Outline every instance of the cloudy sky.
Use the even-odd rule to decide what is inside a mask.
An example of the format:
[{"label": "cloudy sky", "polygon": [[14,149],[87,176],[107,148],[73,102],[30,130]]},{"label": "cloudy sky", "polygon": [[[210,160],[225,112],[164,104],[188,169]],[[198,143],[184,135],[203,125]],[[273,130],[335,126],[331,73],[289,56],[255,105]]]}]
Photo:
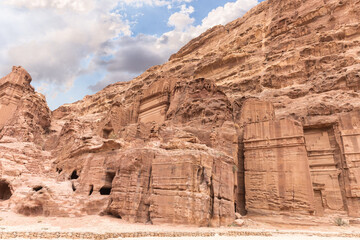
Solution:
[{"label": "cloudy sky", "polygon": [[190,40],[211,27],[220,24],[225,24],[241,16],[261,1],[257,0],[0,0],[0,77],[4,76],[10,72],[13,65],[20,65],[27,69],[33,78],[32,85],[40,92],[45,94],[49,105],[52,110],[65,103],[70,103],[81,99],[86,95],[95,93],[111,83],[119,81],[127,81],[140,74],[151,66],[166,62],[171,54],[176,52]]}]

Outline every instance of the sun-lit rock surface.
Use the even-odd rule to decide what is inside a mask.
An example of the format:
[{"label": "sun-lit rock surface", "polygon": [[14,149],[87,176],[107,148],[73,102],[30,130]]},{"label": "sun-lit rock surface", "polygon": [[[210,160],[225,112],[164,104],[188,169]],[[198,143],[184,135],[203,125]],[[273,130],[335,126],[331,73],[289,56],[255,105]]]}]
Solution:
[{"label": "sun-lit rock surface", "polygon": [[320,216],[338,214],[360,217],[360,131],[360,103],[359,99],[360,81],[360,0],[330,0],[326,1],[300,0],[268,0],[258,5],[243,17],[223,26],[216,26],[190,42],[163,65],[153,67],[130,82],[112,84],[101,91],[78,102],[64,105],[52,112],[48,109],[45,99],[30,86],[31,77],[22,67],[14,67],[13,72],[0,80],[0,166],[1,209],[9,209],[26,215],[75,216],[91,214],[111,214],[132,222],[192,224],[202,226],[228,225],[234,221],[236,212],[254,214],[282,213]]}]

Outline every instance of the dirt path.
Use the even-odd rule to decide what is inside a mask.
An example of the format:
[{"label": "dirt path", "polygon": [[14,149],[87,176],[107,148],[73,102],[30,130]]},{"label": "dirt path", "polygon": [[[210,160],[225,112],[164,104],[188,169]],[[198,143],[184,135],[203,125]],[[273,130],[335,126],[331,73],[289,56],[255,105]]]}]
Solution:
[{"label": "dirt path", "polygon": [[268,221],[262,222],[255,218],[244,218],[245,224],[241,227],[232,226],[216,228],[202,227],[203,228],[179,225],[147,225],[143,224],[129,223],[121,219],[108,216],[89,216],[74,218],[44,217],[27,217],[10,212],[0,212],[0,239],[108,239],[138,239],[145,240],[162,239],[162,240],[170,238],[173,240],[179,239],[200,240],[204,239],[208,240],[215,239],[231,240],[235,239],[254,240],[277,240],[288,239],[295,240],[302,239],[306,240],[329,239],[333,240],[354,239],[360,239],[360,229],[359,225],[339,227],[332,223],[327,225],[318,224],[299,226],[291,226],[284,224],[280,224],[284,221],[279,218],[270,225]]},{"label": "dirt path", "polygon": [[[249,236],[240,238],[238,237],[226,237],[222,236],[206,237],[188,237],[185,239],[190,240],[243,240],[294,240],[329,240],[329,238],[327,237],[310,236],[298,235],[285,235],[281,236],[273,236],[269,237],[259,236]],[[130,238],[126,240],[158,240],[162,238],[159,238],[146,237],[144,238]],[[349,240],[349,238],[341,237],[333,237],[335,238],[331,238],[331,240]],[[170,240],[184,240],[183,236],[178,238],[173,238]],[[355,239],[360,239],[358,238],[352,238]]]}]

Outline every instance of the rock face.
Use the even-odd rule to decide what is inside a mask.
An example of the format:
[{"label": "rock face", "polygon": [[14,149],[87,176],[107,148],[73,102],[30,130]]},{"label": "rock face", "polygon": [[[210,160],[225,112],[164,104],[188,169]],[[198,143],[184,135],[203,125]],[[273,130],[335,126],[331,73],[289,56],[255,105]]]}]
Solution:
[{"label": "rock face", "polygon": [[266,120],[266,115],[261,115],[262,110],[267,108],[257,102],[247,101],[244,105],[244,109],[249,105],[251,112],[259,112],[260,114],[250,123],[245,126],[244,137],[245,162],[244,163],[246,195],[246,205],[248,211],[265,210],[273,210],[280,211],[285,210],[298,211],[310,213],[314,213],[314,200],[308,159],[303,130],[301,124],[291,119],[270,120]]},{"label": "rock face", "polygon": [[1,93],[1,98],[0,113],[1,111],[0,126],[1,128],[5,126],[10,119],[14,117],[17,107],[24,93],[31,92],[35,90],[30,86],[31,79],[32,81],[31,76],[21,67],[13,67],[12,72],[5,77],[1,79],[0,85]]},{"label": "rock face", "polygon": [[150,68],[140,76],[127,83],[116,83],[95,94],[75,103],[64,105],[52,112],[48,109],[45,99],[30,86],[31,77],[23,68],[15,67],[11,73],[0,81],[0,207],[27,215],[76,216],[87,214],[111,214],[133,222],[190,224],[202,226],[218,226],[233,223],[236,212],[243,214],[266,214],[277,213],[320,216],[338,214],[360,217],[360,168],[358,162],[360,158],[360,103],[359,99],[360,73],[360,0],[326,1],[298,0],[268,0],[258,5],[243,17],[223,26],[216,26],[190,42],[163,65]]},{"label": "rock face", "polygon": [[[211,80],[200,79],[190,81],[156,82],[137,94],[112,105],[106,115],[93,113],[91,118],[86,114],[87,123],[84,125],[84,119],[74,119],[73,113],[67,123],[63,125],[59,135],[54,131],[54,143],[49,140],[49,147],[62,145],[55,149],[57,157],[55,163],[59,173],[57,178],[62,181],[69,179],[78,193],[92,197],[98,195],[110,195],[108,206],[104,211],[131,221],[162,223],[179,223],[203,225],[221,225],[232,222],[234,214],[234,190],[237,140],[235,125],[232,121],[232,107],[225,94],[220,91]],[[60,109],[53,114],[63,115],[66,111]]]}]

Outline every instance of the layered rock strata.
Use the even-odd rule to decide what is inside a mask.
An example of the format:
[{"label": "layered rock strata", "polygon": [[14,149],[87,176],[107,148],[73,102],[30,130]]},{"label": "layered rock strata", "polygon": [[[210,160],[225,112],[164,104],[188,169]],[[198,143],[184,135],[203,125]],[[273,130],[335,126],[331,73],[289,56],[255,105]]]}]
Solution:
[{"label": "layered rock strata", "polygon": [[[274,211],[299,211],[320,216],[327,214],[341,213],[353,216],[359,216],[358,200],[356,192],[358,188],[356,160],[358,153],[358,137],[357,128],[359,112],[340,114],[335,122],[321,125],[309,126],[288,118],[267,120],[267,114],[263,110],[257,110],[262,102],[249,100],[244,103],[244,108],[252,107],[254,112],[258,112],[255,122],[248,123],[245,127],[244,140],[245,159],[244,164],[246,202],[247,210],[255,212]],[[269,106],[264,101],[263,106]]]},{"label": "layered rock strata", "polygon": [[0,206],[26,215],[73,216],[88,214],[111,214],[133,222],[192,224],[202,226],[218,226],[232,223],[235,212],[254,214],[277,213],[320,216],[338,214],[359,217],[360,189],[358,160],[360,156],[359,122],[360,18],[360,0],[327,1],[295,0],[268,0],[258,5],[243,17],[223,26],[216,26],[190,42],[161,66],[154,66],[130,82],[113,84],[95,94],[75,103],[64,105],[52,112],[48,109],[45,99],[30,86],[31,77],[22,67],[14,67],[12,73],[0,80]]}]

